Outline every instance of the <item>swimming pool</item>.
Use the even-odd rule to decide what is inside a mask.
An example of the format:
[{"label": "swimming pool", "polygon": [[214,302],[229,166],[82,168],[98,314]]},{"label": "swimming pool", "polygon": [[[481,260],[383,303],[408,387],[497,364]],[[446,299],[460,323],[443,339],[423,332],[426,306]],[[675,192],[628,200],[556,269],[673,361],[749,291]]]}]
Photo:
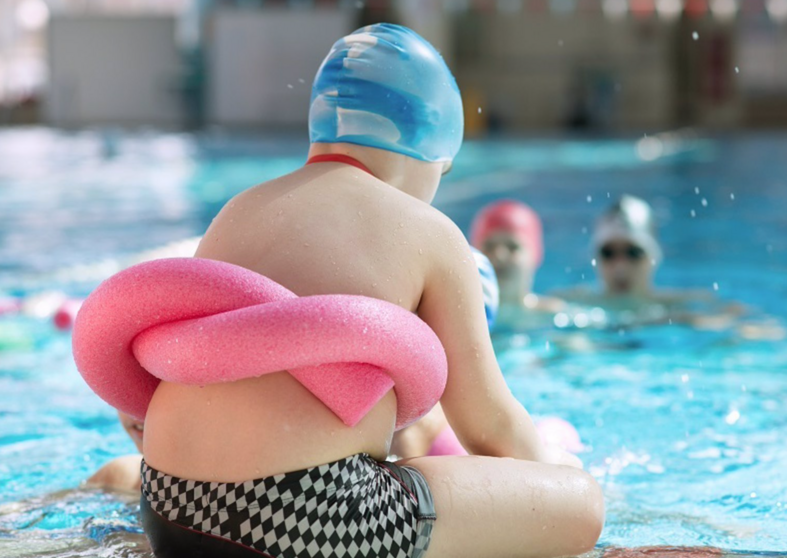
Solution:
[{"label": "swimming pool", "polygon": [[[787,430],[787,342],[747,341],[729,332],[699,332],[676,326],[589,332],[607,348],[592,353],[561,350],[555,328],[507,337],[499,346],[498,358],[515,395],[535,414],[562,416],[576,425],[588,449],[582,460],[605,488],[609,516],[600,546],[684,545],[722,548],[728,551],[787,552],[787,451],[780,440]],[[704,138],[688,133],[650,138],[593,140],[561,139],[493,140],[467,143],[435,202],[465,230],[477,207],[499,196],[514,196],[539,209],[545,222],[546,261],[535,286],[540,290],[594,281],[588,237],[594,216],[612,200],[627,191],[654,202],[667,260],[657,276],[659,284],[715,290],[719,296],[743,301],[785,322],[787,316],[787,223],[782,205],[787,197],[787,135],[756,135]],[[227,198],[241,189],[294,168],[303,162],[304,140],[208,133],[200,136],[146,132],[56,132],[45,129],[0,131],[0,293],[25,297],[51,289],[81,298],[122,261],[141,251],[201,233]],[[113,412],[89,391],[73,367],[68,334],[57,332],[47,320],[19,315],[0,317],[0,556],[149,556],[136,519],[134,498],[72,488],[110,458],[134,451]]]}]

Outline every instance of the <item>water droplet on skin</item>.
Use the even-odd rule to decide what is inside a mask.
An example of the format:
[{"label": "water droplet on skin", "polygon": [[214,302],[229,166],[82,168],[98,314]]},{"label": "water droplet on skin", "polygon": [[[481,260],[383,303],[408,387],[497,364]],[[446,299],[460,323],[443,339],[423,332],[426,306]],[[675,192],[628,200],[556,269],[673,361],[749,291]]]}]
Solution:
[{"label": "water droplet on skin", "polygon": [[211,401],[207,401],[206,403],[209,407],[211,405]]}]

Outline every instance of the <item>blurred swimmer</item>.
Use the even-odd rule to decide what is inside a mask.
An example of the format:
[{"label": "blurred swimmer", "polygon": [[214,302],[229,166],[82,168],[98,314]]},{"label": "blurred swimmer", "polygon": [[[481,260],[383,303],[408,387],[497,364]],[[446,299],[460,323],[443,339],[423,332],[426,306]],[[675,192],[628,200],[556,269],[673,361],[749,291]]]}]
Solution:
[{"label": "blurred swimmer", "polygon": [[[560,292],[568,301],[600,307],[607,312],[607,318],[611,318],[611,313],[618,313],[624,324],[617,319],[611,320],[615,325],[640,325],[662,323],[686,323],[702,326],[701,318],[695,324],[693,318],[700,318],[685,311],[688,303],[696,301],[713,301],[712,293],[705,291],[671,291],[655,288],[653,277],[663,258],[663,253],[657,238],[656,224],[650,205],[639,197],[625,195],[597,219],[592,241],[592,247],[598,276],[601,282],[602,292],[580,287],[568,292]],[[724,315],[704,316],[707,325],[714,329],[735,316]],[[606,322],[599,325],[610,326]]]},{"label": "blurred swimmer", "polygon": [[519,329],[541,325],[551,322],[552,315],[563,308],[564,302],[557,298],[538,295],[532,292],[535,275],[543,260],[544,245],[541,220],[533,209],[523,203],[512,200],[503,200],[486,205],[475,217],[471,226],[470,242],[490,259],[497,276],[500,295],[500,306],[496,322],[498,329]]},{"label": "blurred swimmer", "polygon": [[[607,321],[616,312],[617,318],[598,324],[604,326],[616,325],[683,324],[699,329],[718,330],[745,326],[748,337],[759,335],[753,330],[764,331],[766,337],[772,334],[753,324],[742,324],[738,319],[748,310],[738,302],[725,303],[717,299],[710,291],[693,289],[683,290],[657,289],[654,284],[654,275],[663,258],[662,248],[657,238],[656,222],[650,204],[637,197],[625,194],[597,220],[592,243],[597,272],[602,284],[602,293],[580,288],[559,294],[569,301],[601,308],[606,312]],[[703,305],[702,312],[694,308],[698,303]]]}]

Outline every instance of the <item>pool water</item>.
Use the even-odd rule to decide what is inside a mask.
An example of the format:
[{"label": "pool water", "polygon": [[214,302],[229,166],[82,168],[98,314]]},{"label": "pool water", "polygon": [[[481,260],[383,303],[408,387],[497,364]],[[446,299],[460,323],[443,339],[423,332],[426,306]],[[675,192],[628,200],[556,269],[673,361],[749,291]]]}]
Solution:
[{"label": "pool water", "polygon": [[[735,331],[697,331],[681,326],[590,328],[550,327],[495,336],[499,361],[514,394],[536,415],[564,417],[576,426],[587,448],[581,459],[605,489],[609,518],[599,548],[658,546],[716,547],[729,551],[787,553],[787,450],[781,440],[787,431],[787,341],[749,341]],[[579,284],[595,285],[589,235],[595,215],[624,192],[651,200],[660,224],[666,259],[656,278],[664,286],[703,289],[750,306],[753,319],[787,323],[787,135],[746,135],[714,138],[683,132],[644,139],[507,139],[467,143],[434,202],[466,231],[476,209],[501,195],[522,199],[537,209],[545,221],[546,259],[535,284],[538,292]],[[80,298],[140,252],[202,233],[225,200],[245,188],[303,164],[304,139],[211,133],[198,136],[140,131],[129,135],[111,131],[67,133],[35,128],[0,132],[0,294],[29,298],[51,290]],[[69,334],[57,331],[48,319],[19,315],[0,316],[0,556],[150,556],[136,516],[133,497],[76,488],[108,459],[135,451],[111,409],[93,395],[80,379],[71,358]],[[589,341],[594,350],[571,349],[578,337]]]}]

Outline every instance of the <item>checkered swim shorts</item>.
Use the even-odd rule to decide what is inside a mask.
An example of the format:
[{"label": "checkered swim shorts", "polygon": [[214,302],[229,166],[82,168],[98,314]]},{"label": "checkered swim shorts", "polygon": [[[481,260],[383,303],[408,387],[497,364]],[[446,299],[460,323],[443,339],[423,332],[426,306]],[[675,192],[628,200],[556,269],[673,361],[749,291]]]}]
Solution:
[{"label": "checkered swim shorts", "polygon": [[274,558],[421,558],[428,548],[435,515],[431,494],[423,476],[414,468],[376,461],[366,454],[358,454],[334,462],[303,470],[237,483],[225,483],[185,480],[154,470],[143,461],[141,511],[143,525],[156,555],[161,558],[172,556],[268,556]]}]

